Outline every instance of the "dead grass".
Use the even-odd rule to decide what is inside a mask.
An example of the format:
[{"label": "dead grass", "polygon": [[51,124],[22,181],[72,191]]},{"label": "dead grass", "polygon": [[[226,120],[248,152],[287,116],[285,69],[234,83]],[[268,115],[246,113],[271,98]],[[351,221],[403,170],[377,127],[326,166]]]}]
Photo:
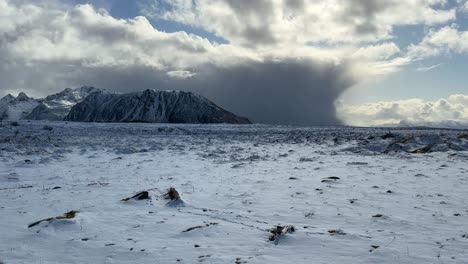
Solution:
[{"label": "dead grass", "polygon": [[79,211],[72,210],[72,211],[67,212],[62,215],[54,217],[52,217],[40,220],[30,224],[28,227],[29,228],[33,227],[41,223],[42,222],[49,222],[53,220],[66,219],[70,219],[74,218]]}]

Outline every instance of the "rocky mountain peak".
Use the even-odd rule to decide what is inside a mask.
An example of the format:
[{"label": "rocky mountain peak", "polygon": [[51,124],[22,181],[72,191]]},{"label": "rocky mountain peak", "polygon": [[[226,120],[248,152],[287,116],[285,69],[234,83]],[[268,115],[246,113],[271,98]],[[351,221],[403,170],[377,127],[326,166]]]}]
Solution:
[{"label": "rocky mountain peak", "polygon": [[120,94],[100,93],[90,95],[83,101],[72,108],[66,119],[70,121],[95,122],[137,122],[160,123],[223,123],[246,124],[251,123],[247,118],[239,117],[234,114],[223,109],[218,106],[204,97],[190,92],[178,91],[161,91],[148,89],[138,92]]}]

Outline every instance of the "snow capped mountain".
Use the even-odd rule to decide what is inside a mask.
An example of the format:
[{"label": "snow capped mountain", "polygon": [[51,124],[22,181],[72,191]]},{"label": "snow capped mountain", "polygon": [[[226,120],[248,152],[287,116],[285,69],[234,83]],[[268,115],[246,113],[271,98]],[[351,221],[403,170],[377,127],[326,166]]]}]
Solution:
[{"label": "snow capped mountain", "polygon": [[31,112],[39,103],[39,101],[33,98],[28,97],[25,93],[21,92],[16,98],[9,94],[4,97],[0,100],[0,120],[18,120],[23,118]]},{"label": "snow capped mountain", "polygon": [[85,86],[78,88],[68,88],[58,93],[46,97],[42,99],[36,99],[28,97],[25,93],[22,92],[16,97],[9,94],[0,99],[0,120],[18,120],[22,119],[43,120],[63,120],[67,115],[72,107],[86,98],[89,94],[101,93],[105,91],[92,87]]},{"label": "snow capped mountain", "polygon": [[202,96],[196,95],[190,92],[176,91],[158,91],[149,89],[144,91],[123,94],[107,93],[96,93],[89,96],[83,101],[75,105],[65,119],[71,121],[98,122],[138,122],[161,123],[223,123],[246,124],[251,123],[247,118],[239,117],[219,107],[215,104]]},{"label": "snow capped mountain", "polygon": [[3,107],[8,104],[16,98],[10,94],[9,94],[4,97],[0,99],[0,110]]},{"label": "snow capped mountain", "polygon": [[0,99],[0,120],[18,120],[22,119],[35,120],[48,120],[57,121],[65,119],[71,121],[122,122],[178,123],[231,123],[240,124],[251,123],[248,119],[237,116],[219,107],[204,97],[189,92],[175,91],[158,91],[152,90],[123,94],[111,93],[92,87],[85,86],[78,88],[68,88],[60,92],[41,99],[30,98],[22,92],[16,97],[8,95]]},{"label": "snow capped mountain", "polygon": [[33,109],[29,115],[27,115],[25,119],[40,120],[63,120],[68,114],[73,106],[83,100],[91,94],[101,93],[105,91],[93,87],[85,86],[78,88],[68,88],[58,93],[51,95],[47,96],[46,98],[42,99],[39,105]]}]

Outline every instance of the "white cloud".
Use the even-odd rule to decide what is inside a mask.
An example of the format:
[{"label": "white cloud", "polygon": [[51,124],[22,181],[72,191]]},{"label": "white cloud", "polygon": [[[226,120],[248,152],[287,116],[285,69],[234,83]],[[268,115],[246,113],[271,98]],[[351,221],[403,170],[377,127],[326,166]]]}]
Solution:
[{"label": "white cloud", "polygon": [[191,77],[196,76],[196,73],[193,73],[189,71],[179,70],[175,70],[177,71],[171,71],[167,72],[167,75],[173,78],[180,79],[186,79]]},{"label": "white cloud", "polygon": [[[351,54],[356,48],[328,49],[308,46],[257,50],[232,44],[216,44],[198,36],[183,32],[167,33],[154,28],[146,18],[116,19],[104,11],[97,10],[90,5],[82,5],[67,7],[45,5],[26,0],[19,2],[0,0],[0,17],[10,24],[1,26],[0,41],[0,91],[24,91],[33,96],[43,96],[70,86],[91,85],[111,90],[126,91],[151,88],[160,89],[190,90],[204,95],[230,110],[248,117],[257,122],[300,124],[338,124],[333,103],[340,94],[355,82],[350,70],[352,63],[344,54]],[[277,108],[279,104],[283,105],[282,109]],[[298,113],[310,113],[305,116]]]},{"label": "white cloud", "polygon": [[[242,53],[239,49],[231,48],[227,50],[223,47],[214,45],[205,39],[184,32],[166,33],[157,30],[143,17],[137,17],[127,20],[118,20],[105,13],[100,13],[88,5],[80,5],[66,11],[49,10],[36,7],[35,12],[36,16],[29,19],[32,21],[18,22],[3,34],[10,35],[11,39],[6,46],[14,56],[24,58],[30,61],[79,61],[86,66],[109,65],[144,65],[158,68],[173,67],[184,67],[216,60],[216,54],[223,52],[225,60],[231,56],[236,57],[236,52],[240,52],[244,57],[249,57],[248,52]],[[12,20],[24,12],[23,6],[14,8],[7,19]]]},{"label": "white cloud", "polygon": [[355,52],[351,55],[355,58],[365,58],[369,60],[386,60],[400,53],[400,49],[395,43],[391,42],[381,44],[372,46],[364,46],[360,48]]},{"label": "white cloud", "polygon": [[468,1],[457,0],[457,1],[459,5],[459,11],[463,13],[468,13]]},{"label": "white cloud", "polygon": [[[127,19],[116,19],[103,9],[98,10],[91,5],[69,6],[58,0],[0,0],[0,92],[25,90],[35,96],[42,96],[68,86],[87,84],[113,89],[171,88],[192,89],[210,96],[249,115],[249,111],[260,120],[269,120],[274,115],[288,121],[302,113],[323,113],[321,124],[337,123],[333,103],[340,94],[358,81],[371,76],[389,74],[420,59],[446,52],[466,52],[466,33],[448,26],[430,32],[420,44],[411,47],[409,53],[394,42],[393,30],[396,26],[417,24],[429,26],[437,26],[453,22],[457,10],[442,8],[446,0],[381,0],[325,0],[321,1],[303,0],[155,0],[145,13],[158,18],[173,20],[211,32],[228,40],[229,44],[218,44],[201,37],[183,32],[166,33],[155,27],[143,16]],[[286,103],[282,112],[275,114],[276,105]],[[268,117],[256,108],[270,109]],[[246,96],[234,104],[234,96]],[[310,124],[313,120],[305,118],[300,123]]]},{"label": "white cloud", "polygon": [[228,40],[233,46],[242,47],[264,56],[283,57],[301,57],[305,56],[317,59],[327,59],[342,63],[353,63],[352,72],[359,78],[365,78],[374,75],[385,75],[396,71],[412,62],[432,56],[430,52],[437,52],[422,43],[411,48],[409,52],[402,52],[400,48],[394,41],[393,31],[395,27],[409,25],[424,25],[430,27],[435,27],[456,21],[457,10],[464,4],[459,2],[455,7],[447,8],[448,4],[447,0],[411,0],[407,1],[393,0],[376,1],[372,0],[260,0],[256,1],[246,0],[151,0],[149,4],[143,7],[144,13],[152,18],[169,20],[201,28]]},{"label": "white cloud", "polygon": [[468,127],[468,95],[455,94],[457,95],[451,95],[447,98],[443,98],[435,101],[430,101],[419,99],[410,99],[384,102],[370,103],[359,105],[348,105],[338,104],[338,111],[341,118],[350,125],[363,126],[402,125],[400,124],[419,126],[451,126]]},{"label": "white cloud", "polygon": [[267,46],[271,45],[316,43],[320,42],[331,43],[349,43],[376,42],[392,38],[392,31],[395,26],[420,24],[433,25],[455,20],[456,16],[456,8],[448,9],[438,7],[445,4],[447,0],[383,0],[379,1],[369,0],[325,0],[319,1],[309,0],[163,0],[153,0],[151,5],[146,6],[145,10],[148,15],[158,18],[177,21],[185,24],[197,26],[224,38],[235,44],[239,44],[247,46]]},{"label": "white cloud", "polygon": [[[91,5],[64,6],[50,0],[47,4],[36,4],[43,2],[0,0],[0,46],[8,56],[12,64],[22,61],[28,65],[43,62],[52,62],[89,67],[113,66],[117,67],[133,65],[151,67],[168,72],[175,71],[191,71],[198,66],[208,64],[228,66],[250,61],[255,62],[296,58],[329,63],[355,65],[350,67],[350,72],[356,78],[392,73],[411,62],[391,39],[393,26],[420,23],[429,25],[451,21],[455,16],[454,10],[441,9],[436,7],[446,2],[442,0],[380,1],[354,1],[332,0],[317,1],[299,0],[261,0],[257,1],[235,0],[160,0],[154,1],[152,6],[160,9],[148,9],[147,14],[160,15],[166,18],[206,29],[229,40],[230,44],[215,44],[203,38],[183,32],[167,33],[154,28],[144,16],[131,19],[117,19],[109,15],[107,11],[94,9]],[[168,9],[161,9],[161,3],[172,6]],[[317,43],[336,43],[332,45],[312,44]]]},{"label": "white cloud", "polygon": [[[351,43],[334,46],[306,45],[304,43],[311,40],[306,36],[316,36],[314,40],[324,41],[318,33],[310,34],[306,31],[297,35],[306,25],[298,26],[306,19],[312,19],[308,13],[316,13],[317,4],[297,0],[293,1],[260,1],[254,4],[250,2],[220,1],[216,3],[208,1],[200,1],[194,12],[189,12],[192,4],[183,0],[171,2],[177,12],[165,16],[176,15],[188,23],[199,16],[205,12],[218,15],[223,12],[229,12],[230,16],[238,15],[240,30],[246,30],[253,25],[263,26],[264,14],[259,8],[272,8],[276,25],[268,25],[273,34],[291,39],[275,42],[275,47],[261,49],[234,44],[217,44],[195,35],[184,32],[166,33],[154,28],[144,16],[136,17],[132,19],[117,19],[109,15],[108,11],[95,9],[90,5],[64,6],[51,1],[46,4],[37,4],[43,2],[0,0],[0,47],[4,56],[3,67],[18,67],[18,61],[28,66],[39,65],[43,63],[63,64],[64,68],[85,67],[115,67],[144,66],[168,72],[177,71],[191,71],[204,65],[215,65],[225,67],[251,62],[274,61],[282,61],[291,59],[308,60],[320,63],[332,63],[338,65],[350,65],[350,72],[355,78],[375,74],[384,74],[394,71],[406,63],[404,58],[396,58],[401,53],[398,46],[390,41],[380,44],[367,43],[359,45]],[[365,5],[353,11],[356,15],[374,16],[372,12],[387,8],[371,5],[370,11]],[[341,29],[336,30],[342,36],[349,23],[335,19],[334,25]],[[233,29],[229,19],[219,21],[213,16],[213,24],[222,23],[230,33]],[[329,16],[347,11],[334,2],[330,2],[333,11]],[[431,5],[417,1],[413,4],[425,10],[432,10]],[[419,17],[409,24],[420,20],[431,24],[439,20]],[[16,83],[3,89],[28,89]],[[236,36],[233,32],[232,39],[246,37],[241,34]],[[285,18],[286,13],[292,15],[290,19]],[[294,22],[296,16],[302,19]],[[291,27],[281,29],[281,25]],[[299,7],[306,7],[304,11]],[[174,73],[168,76],[175,77]]]},{"label": "white cloud", "polygon": [[422,66],[417,68],[416,70],[420,72],[427,72],[437,68],[443,65],[442,63],[438,64],[437,64],[429,66],[424,66],[426,67]]},{"label": "white cloud", "polygon": [[444,54],[457,53],[459,54],[464,53],[468,53],[468,31],[460,31],[455,24],[451,26],[446,26],[438,30],[431,30],[424,38],[419,44],[410,46],[408,56],[416,60],[425,58],[430,57],[439,56]]}]

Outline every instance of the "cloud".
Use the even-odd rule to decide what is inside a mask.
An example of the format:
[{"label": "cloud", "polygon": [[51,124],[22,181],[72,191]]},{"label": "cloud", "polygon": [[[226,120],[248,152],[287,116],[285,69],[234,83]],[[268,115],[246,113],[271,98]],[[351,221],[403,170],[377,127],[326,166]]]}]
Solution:
[{"label": "cloud", "polygon": [[[152,25],[146,17],[140,16],[129,19],[116,19],[103,9],[96,9],[91,4],[72,6],[60,1],[0,0],[0,93],[24,91],[37,97],[59,91],[66,87],[90,85],[122,92],[149,88],[162,89],[190,90],[206,96],[225,108],[250,118],[256,122],[290,124],[323,125],[340,124],[333,104],[344,91],[361,80],[370,76],[388,74],[412,63],[415,59],[393,42],[393,27],[400,25],[422,24],[430,26],[454,21],[456,10],[443,8],[444,0],[381,1],[307,0],[217,0],[158,0],[145,7],[145,13],[156,20]],[[220,44],[184,31],[168,33],[157,28],[161,18],[204,29],[226,39],[228,44]]]},{"label": "cloud", "polygon": [[411,45],[409,48],[408,56],[416,60],[448,54],[454,53],[461,54],[468,54],[468,31],[460,31],[456,25],[452,25],[443,27],[437,30],[431,30],[418,45]]},{"label": "cloud", "polygon": [[419,67],[415,70],[417,71],[422,72],[427,72],[437,68],[443,65],[442,63],[433,65],[429,66],[423,67]]},{"label": "cloud", "polygon": [[336,65],[332,63],[317,63],[304,60],[291,59],[278,61],[247,62],[233,66],[226,67],[215,65],[204,65],[196,69],[197,74],[189,78],[175,78],[168,76],[166,72],[157,70],[148,66],[133,66],[123,67],[101,66],[97,68],[79,68],[71,75],[61,76],[65,79],[58,78],[59,82],[78,84],[84,79],[98,87],[110,88],[115,91],[124,92],[146,89],[175,90],[189,90],[205,96],[224,108],[240,115],[249,117],[252,121],[260,123],[300,125],[338,125],[342,123],[336,116],[334,102],[341,93],[354,84],[354,79],[348,75],[348,67],[344,65]]},{"label": "cloud", "polygon": [[[65,61],[74,62],[79,61],[85,66],[114,65],[144,65],[159,68],[177,67],[184,68],[190,65],[216,61],[216,55],[224,51],[224,60],[236,55],[237,49],[233,48],[225,50],[223,46],[212,45],[208,40],[184,32],[166,33],[156,30],[145,17],[137,17],[127,20],[118,20],[105,13],[97,11],[90,5],[79,5],[66,12],[52,11],[38,8],[37,17],[33,17],[31,22],[19,23],[5,33],[5,46],[15,57],[23,57],[30,61]],[[19,7],[17,12],[21,12],[23,7]],[[15,18],[12,14],[11,19]]]},{"label": "cloud", "polygon": [[[241,48],[223,45],[214,45],[207,40],[184,32],[168,33],[157,31],[144,16],[126,20],[113,18],[107,13],[96,10],[90,5],[79,5],[64,10],[45,7],[41,5],[28,4],[18,5],[6,0],[0,0],[0,17],[9,23],[0,23],[0,51],[2,58],[0,69],[2,90],[27,90],[38,95],[43,95],[54,89],[60,89],[71,84],[65,82],[74,75],[86,70],[110,67],[148,67],[158,71],[181,73],[203,64],[222,64],[227,66],[245,60],[256,60],[260,59],[256,54]],[[88,82],[83,75],[83,82]]]},{"label": "cloud", "polygon": [[[144,16],[131,19],[115,19],[106,12],[97,10],[90,5],[80,5],[65,9],[49,8],[34,4],[17,5],[5,0],[0,0],[0,4],[9,8],[0,10],[2,16],[13,23],[3,27],[0,36],[0,54],[2,58],[0,69],[0,87],[6,91],[24,91],[35,96],[42,96],[71,86],[90,85],[122,92],[151,88],[165,90],[170,89],[194,91],[208,97],[223,107],[261,123],[318,125],[341,124],[335,115],[334,102],[341,93],[356,82],[350,69],[352,63],[342,59],[338,61],[334,52],[327,53],[313,47],[291,50],[254,51],[250,49],[229,44],[216,44],[200,37],[182,32],[166,33],[154,28]],[[33,15],[23,19],[26,10]]]},{"label": "cloud", "polygon": [[[337,65],[330,63],[314,63],[304,60],[291,59],[280,61],[268,61],[257,63],[243,64],[228,68],[215,68],[207,74],[205,79],[198,79],[196,83],[202,93],[240,114],[248,116],[253,120],[258,122],[278,124],[323,125],[338,125],[342,122],[336,118],[336,112],[334,106],[334,102],[346,89],[354,84],[353,78],[348,75],[348,69],[346,65]],[[217,89],[210,89],[205,87],[217,87]]]},{"label": "cloud", "polygon": [[384,102],[370,103],[359,105],[350,105],[338,104],[339,116],[350,125],[365,126],[400,125],[423,126],[450,127],[468,128],[468,95],[455,94],[457,95],[451,95],[447,98],[443,98],[435,101],[429,101],[421,99],[410,99]]},{"label": "cloud", "polygon": [[392,38],[392,31],[395,26],[420,24],[433,25],[455,20],[456,16],[456,8],[449,9],[441,8],[446,0],[414,0],[410,1],[390,0],[377,1],[373,0],[296,0],[292,1],[280,0],[153,0],[144,7],[145,14],[154,18],[164,19],[202,28],[226,39],[235,44],[247,46],[264,46],[292,44],[302,45],[306,43],[357,43],[387,40]]},{"label": "cloud", "polygon": [[180,79],[186,79],[192,77],[196,75],[196,73],[193,73],[189,71],[179,70],[175,70],[177,71],[171,71],[167,72],[167,75],[173,78]]},{"label": "cloud", "polygon": [[[465,1],[464,4],[461,4],[459,8],[459,11],[463,13],[467,13],[468,15],[468,1]],[[459,3],[463,3],[461,0],[458,0]]]}]

